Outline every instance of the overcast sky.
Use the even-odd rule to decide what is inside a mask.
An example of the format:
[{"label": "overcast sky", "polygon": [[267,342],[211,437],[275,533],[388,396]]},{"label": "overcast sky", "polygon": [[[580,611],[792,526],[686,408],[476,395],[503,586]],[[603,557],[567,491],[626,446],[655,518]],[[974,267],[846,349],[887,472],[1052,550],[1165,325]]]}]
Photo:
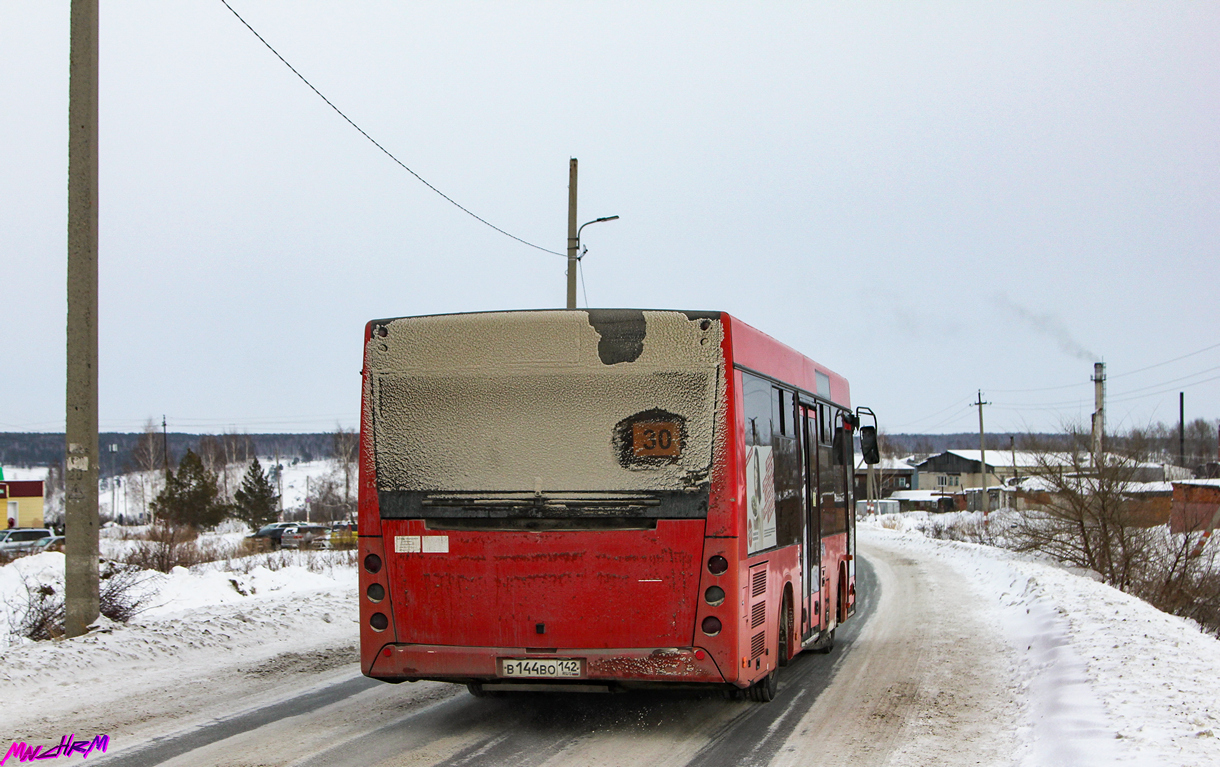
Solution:
[{"label": "overcast sky", "polygon": [[[562,252],[566,245],[568,160],[580,158],[579,217],[622,216],[585,229],[584,289],[590,306],[726,310],[848,377],[854,404],[871,406],[891,433],[977,430],[976,390],[983,390],[988,430],[1042,430],[1089,417],[1093,360],[1108,362],[1111,428],[1177,421],[1179,391],[1186,391],[1186,418],[1220,416],[1220,2],[874,3],[743,3],[391,2],[229,0],[314,85],[403,162],[465,207],[525,240]],[[357,425],[363,325],[373,317],[563,306],[566,260],[516,243],[465,215],[389,160],[326,106],[216,0],[101,0],[100,417],[102,430],[133,431],[165,414],[171,431],[312,431]],[[0,1],[0,318],[3,347],[0,431],[61,431],[64,423],[68,2]]]}]

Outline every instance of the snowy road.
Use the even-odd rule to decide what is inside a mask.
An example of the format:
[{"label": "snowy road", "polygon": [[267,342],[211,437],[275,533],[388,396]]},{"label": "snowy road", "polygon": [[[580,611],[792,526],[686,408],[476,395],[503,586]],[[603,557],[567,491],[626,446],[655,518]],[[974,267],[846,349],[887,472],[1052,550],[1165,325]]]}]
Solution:
[{"label": "snowy road", "polygon": [[[343,563],[325,574],[299,566],[239,573],[203,569],[158,576],[158,605],[127,625],[104,624],[83,638],[0,647],[0,737],[50,746],[65,736],[109,735],[110,749],[88,763],[119,765],[599,765],[800,765],[831,760],[859,765],[1012,765],[1022,767],[1210,767],[1220,763],[1220,643],[1183,619],[1166,615],[1083,574],[992,547],[938,540],[860,524],[861,613],[845,627],[832,655],[804,654],[781,672],[779,699],[766,705],[688,693],[472,698],[463,687],[433,683],[387,685],[360,677],[356,660],[356,569]],[[12,596],[15,579],[62,569],[62,554],[39,554],[0,569],[0,593]],[[912,518],[894,516],[883,523],[903,528]]]},{"label": "snowy road", "polygon": [[971,764],[1004,764],[1014,762],[1016,721],[1020,720],[1001,642],[986,627],[954,615],[956,606],[972,598],[962,577],[949,568],[915,560],[898,549],[874,543],[861,545],[862,609],[841,633],[837,648],[829,655],[806,653],[781,672],[779,696],[769,705],[725,700],[718,695],[683,693],[635,693],[620,695],[527,695],[475,700],[460,687],[433,683],[386,685],[363,679],[354,667],[347,677],[304,695],[261,707],[124,752],[112,751],[104,763],[118,765],[608,765],[796,765],[816,755],[853,753],[853,765],[954,763],[966,751]]}]

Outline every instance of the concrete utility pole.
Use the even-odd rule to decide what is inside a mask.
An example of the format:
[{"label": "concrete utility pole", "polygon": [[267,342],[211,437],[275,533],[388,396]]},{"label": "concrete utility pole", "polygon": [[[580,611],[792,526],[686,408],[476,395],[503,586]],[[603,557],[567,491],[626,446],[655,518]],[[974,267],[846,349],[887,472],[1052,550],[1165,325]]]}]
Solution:
[{"label": "concrete utility pole", "polygon": [[1105,389],[1105,362],[1099,362],[1094,364],[1094,375],[1092,379],[1095,385],[1095,410],[1092,420],[1092,447],[1095,469],[1100,466],[1104,449],[1104,434],[1105,424],[1104,411]]},{"label": "concrete utility pole", "polygon": [[979,390],[977,402],[975,404],[979,410],[980,457],[980,472],[982,492],[982,509],[984,513],[984,520],[986,526],[989,513],[989,504],[985,455],[985,439],[983,413],[983,406],[991,403],[982,401],[981,396],[981,390]]},{"label": "concrete utility pole", "polygon": [[97,327],[98,223],[98,0],[72,0],[70,13],[69,145],[66,363],[65,562],[65,632],[68,637],[83,635],[99,614],[98,419],[98,332]]},{"label": "concrete utility pole", "polygon": [[570,158],[569,181],[568,238],[568,261],[566,309],[576,309],[577,262],[579,243],[577,223],[577,180],[578,162],[577,158]]}]

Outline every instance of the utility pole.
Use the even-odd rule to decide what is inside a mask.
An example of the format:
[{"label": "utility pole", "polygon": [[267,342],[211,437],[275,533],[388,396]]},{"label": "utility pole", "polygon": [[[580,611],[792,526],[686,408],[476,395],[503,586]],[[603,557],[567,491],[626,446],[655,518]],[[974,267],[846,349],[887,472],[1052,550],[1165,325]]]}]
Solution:
[{"label": "utility pole", "polygon": [[98,414],[98,335],[97,322],[98,290],[98,0],[71,0],[70,19],[69,146],[66,363],[65,560],[65,632],[68,637],[81,636],[99,615]]},{"label": "utility pole", "polygon": [[1095,410],[1092,420],[1092,443],[1093,457],[1095,470],[1099,470],[1102,460],[1104,449],[1104,436],[1105,422],[1104,411],[1105,389],[1105,362],[1097,362],[1094,366],[1094,375],[1092,379],[1095,385]]},{"label": "utility pole", "polygon": [[577,222],[577,180],[578,162],[577,158],[571,158],[569,172],[568,244],[567,252],[568,257],[566,309],[576,309],[577,263],[579,240]]},{"label": "utility pole", "polygon": [[165,480],[168,484],[169,476],[169,458],[168,449],[167,424],[165,415],[163,415],[163,471]]},{"label": "utility pole", "polygon": [[977,402],[973,404],[979,408],[979,415],[980,455],[980,472],[982,491],[982,509],[984,513],[984,522],[986,527],[988,522],[989,506],[985,452],[985,438],[983,412],[983,406],[992,403],[982,401],[981,396],[981,390],[979,390]]}]

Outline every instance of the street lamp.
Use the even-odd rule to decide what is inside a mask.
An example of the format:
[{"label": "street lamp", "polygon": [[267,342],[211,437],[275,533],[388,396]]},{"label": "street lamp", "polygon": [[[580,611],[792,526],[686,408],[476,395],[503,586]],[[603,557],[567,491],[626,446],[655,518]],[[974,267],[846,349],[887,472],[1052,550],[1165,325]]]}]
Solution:
[{"label": "street lamp", "polygon": [[578,253],[580,245],[580,233],[587,225],[620,219],[618,215],[605,217],[601,217],[585,223],[578,227],[574,237],[569,237],[568,258],[568,277],[567,309],[576,309],[576,270],[579,257]]}]

